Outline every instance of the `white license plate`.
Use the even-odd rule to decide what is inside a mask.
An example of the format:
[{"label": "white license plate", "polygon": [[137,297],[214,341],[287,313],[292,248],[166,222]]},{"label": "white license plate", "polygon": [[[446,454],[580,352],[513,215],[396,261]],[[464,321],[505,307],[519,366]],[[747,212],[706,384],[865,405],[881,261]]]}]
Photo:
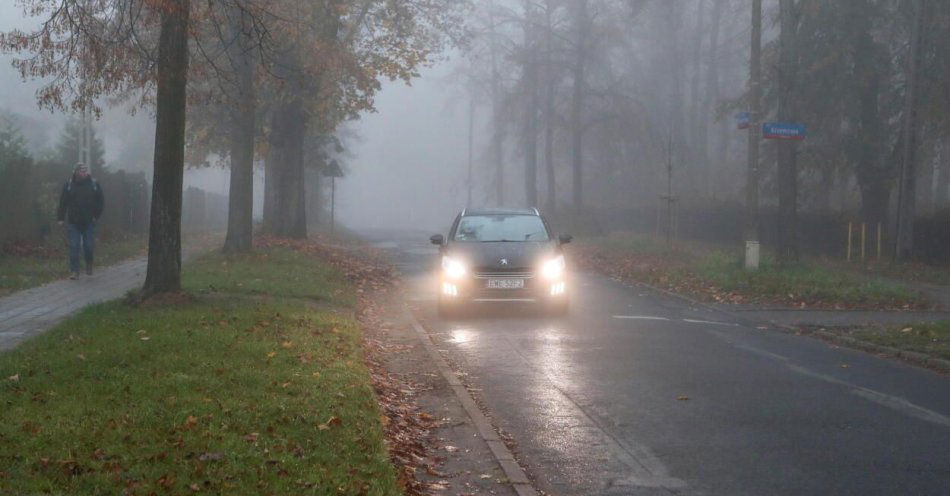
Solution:
[{"label": "white license plate", "polygon": [[524,279],[488,279],[487,284],[487,289],[524,289]]}]

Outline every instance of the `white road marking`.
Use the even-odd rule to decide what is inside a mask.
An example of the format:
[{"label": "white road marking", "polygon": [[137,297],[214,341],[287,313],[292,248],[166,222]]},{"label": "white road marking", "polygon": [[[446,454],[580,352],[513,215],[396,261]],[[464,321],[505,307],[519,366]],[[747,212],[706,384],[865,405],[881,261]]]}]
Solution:
[{"label": "white road marking", "polygon": [[726,322],[710,321],[706,320],[690,319],[685,319],[685,318],[681,320],[684,322],[700,324],[720,325],[722,326],[739,327],[741,324]]},{"label": "white road marking", "polygon": [[625,315],[614,315],[613,318],[623,320],[648,320],[665,321],[669,321],[670,319],[665,317],[647,316]]},{"label": "white road marking", "polygon": [[950,418],[941,414],[915,404],[903,398],[886,394],[870,389],[855,385],[846,381],[824,374],[812,371],[796,365],[786,363],[786,367],[797,373],[818,379],[850,389],[850,393],[891,409],[905,415],[946,427],[950,427]]}]

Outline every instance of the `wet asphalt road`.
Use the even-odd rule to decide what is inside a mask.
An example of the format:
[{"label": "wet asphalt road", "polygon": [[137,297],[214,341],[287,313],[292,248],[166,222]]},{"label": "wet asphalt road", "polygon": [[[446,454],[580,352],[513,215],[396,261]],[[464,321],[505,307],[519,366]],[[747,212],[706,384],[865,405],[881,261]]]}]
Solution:
[{"label": "wet asphalt road", "polygon": [[435,317],[435,251],[422,232],[412,237],[368,233],[377,246],[388,251],[407,281],[407,294],[435,340],[476,389],[498,427],[513,437],[524,464],[542,490],[561,495],[682,494],[789,494],[950,494],[950,377],[803,337],[766,329],[639,287],[630,287],[593,274],[575,274],[571,315],[557,320],[514,310],[487,309],[470,318],[444,321]]}]

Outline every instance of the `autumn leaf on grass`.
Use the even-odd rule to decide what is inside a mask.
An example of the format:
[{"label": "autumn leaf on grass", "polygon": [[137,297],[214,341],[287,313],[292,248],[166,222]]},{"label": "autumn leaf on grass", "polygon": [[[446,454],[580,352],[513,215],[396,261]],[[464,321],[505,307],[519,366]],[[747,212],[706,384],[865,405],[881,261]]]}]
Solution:
[{"label": "autumn leaf on grass", "polygon": [[244,440],[248,442],[256,442],[260,434],[256,433],[251,433],[244,436],[243,437]]},{"label": "autumn leaf on grass", "polygon": [[17,382],[20,380],[20,376],[18,372],[17,374],[8,377],[8,380],[13,382]]},{"label": "autumn leaf on grass", "polygon": [[273,351],[268,353],[267,354],[267,358],[272,358],[276,356],[277,354],[277,353]]},{"label": "autumn leaf on grass", "polygon": [[325,430],[329,430],[333,426],[337,426],[342,424],[342,422],[339,418],[335,416],[331,416],[325,423],[318,425],[318,429],[322,431]]},{"label": "autumn leaf on grass", "polygon": [[198,419],[197,417],[189,415],[185,421],[182,425],[182,430],[187,430],[191,429],[197,425]]}]

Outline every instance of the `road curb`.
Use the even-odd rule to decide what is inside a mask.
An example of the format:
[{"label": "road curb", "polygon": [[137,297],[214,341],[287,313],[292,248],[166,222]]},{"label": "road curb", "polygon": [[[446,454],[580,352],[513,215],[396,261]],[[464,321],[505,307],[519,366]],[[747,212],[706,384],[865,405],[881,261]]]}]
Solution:
[{"label": "road curb", "polygon": [[[950,373],[950,361],[939,358],[923,353],[909,351],[887,346],[875,344],[848,336],[844,336],[825,330],[816,330],[814,331],[805,331],[804,334],[811,335],[838,345],[871,353],[880,354],[886,354],[912,364],[932,369],[942,373]],[[788,333],[802,333],[801,329],[793,326],[780,325],[777,327]]]},{"label": "road curb", "polygon": [[477,405],[466,388],[442,357],[428,333],[415,317],[407,305],[405,311],[415,331],[419,337],[429,355],[471,419],[478,433],[487,444],[496,461],[501,468],[509,482],[519,496],[540,496],[539,492],[531,483],[525,472],[518,463],[513,454],[498,435],[488,419]]}]

